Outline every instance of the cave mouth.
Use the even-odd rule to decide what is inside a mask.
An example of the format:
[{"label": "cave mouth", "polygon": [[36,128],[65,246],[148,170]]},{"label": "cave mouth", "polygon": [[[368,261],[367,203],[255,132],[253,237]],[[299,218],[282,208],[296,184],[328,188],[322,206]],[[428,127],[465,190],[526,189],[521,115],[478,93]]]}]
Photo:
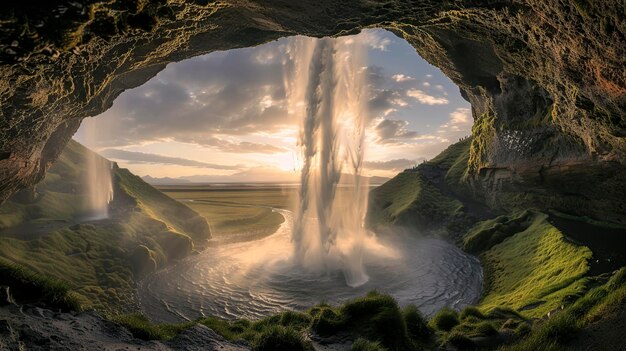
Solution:
[{"label": "cave mouth", "polygon": [[[292,80],[297,42],[308,38],[298,36],[283,38],[254,47],[214,52],[170,64],[142,86],[124,91],[105,112],[83,121],[74,139],[141,176],[172,178],[189,178],[204,173],[216,176],[201,180],[205,182],[218,182],[239,172],[267,166],[284,172],[274,175],[256,174],[258,181],[295,181],[284,173],[297,174],[302,161],[297,148],[303,117],[302,102],[289,100],[286,82]],[[364,29],[358,35],[339,37],[359,40],[366,48],[367,59],[362,68],[367,82],[366,160],[369,176],[390,177],[435,156],[451,144],[470,135],[473,118],[470,105],[459,91],[459,87],[439,70],[420,57],[411,44],[386,29]]]},{"label": "cave mouth", "polygon": [[[225,318],[257,318],[287,309],[304,309],[322,301],[339,303],[372,290],[388,291],[403,305],[417,304],[428,316],[443,307],[461,308],[475,302],[480,295],[482,271],[477,261],[444,241],[426,239],[402,232],[378,240],[375,233],[363,230],[370,184],[374,185],[437,154],[452,142],[467,136],[472,120],[469,106],[454,83],[420,57],[408,43],[386,30],[364,30],[359,35],[336,38],[289,37],[253,48],[217,52],[171,64],[144,85],[121,94],[108,112],[84,121],[75,138],[153,184],[206,217],[213,226],[214,247],[184,263],[147,278],[141,285],[139,296],[145,313],[159,322],[197,318],[205,313]],[[264,209],[261,221],[282,220],[263,236],[234,230],[225,223],[255,219],[239,218],[226,198],[216,201],[212,194],[201,196],[200,185],[210,194],[217,186],[227,193],[242,185],[249,194],[249,203],[239,201],[238,206]],[[280,189],[289,205],[282,206],[256,198],[258,191],[271,192]],[[229,221],[222,219],[224,208],[230,208]],[[301,208],[317,208],[317,212],[302,212]],[[318,238],[319,233],[333,233],[331,237]],[[310,163],[309,171],[299,170]]]}]

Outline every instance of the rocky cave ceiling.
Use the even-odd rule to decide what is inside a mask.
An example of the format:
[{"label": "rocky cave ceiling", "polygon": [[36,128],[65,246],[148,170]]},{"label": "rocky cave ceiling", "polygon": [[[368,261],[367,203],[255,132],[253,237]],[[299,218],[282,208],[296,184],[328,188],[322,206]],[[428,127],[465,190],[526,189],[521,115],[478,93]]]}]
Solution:
[{"label": "rocky cave ceiling", "polygon": [[625,68],[626,26],[623,0],[553,0],[508,1],[500,0],[415,0],[411,1],[335,0],[298,1],[114,0],[109,1],[76,0],[39,3],[31,1],[4,5],[0,19],[0,202],[18,190],[37,184],[79,126],[82,119],[105,111],[122,91],[141,85],[162,70],[166,64],[213,51],[258,45],[281,37],[300,34],[314,37],[348,35],[368,27],[386,28],[409,42],[423,58],[439,68],[459,86],[463,95],[472,105],[475,122],[468,169],[486,199],[505,182],[532,184],[545,182],[546,175],[564,173],[573,167],[595,167],[611,177],[622,172],[626,158],[626,79]]}]

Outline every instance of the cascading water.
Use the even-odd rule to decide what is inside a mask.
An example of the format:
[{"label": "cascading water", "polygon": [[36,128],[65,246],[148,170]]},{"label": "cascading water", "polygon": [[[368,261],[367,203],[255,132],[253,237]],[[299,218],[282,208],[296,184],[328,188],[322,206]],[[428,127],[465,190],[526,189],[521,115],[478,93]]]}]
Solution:
[{"label": "cascading water", "polygon": [[[108,209],[108,205],[113,199],[113,189],[111,169],[112,163],[95,152],[91,151],[86,153],[87,172],[85,181],[87,198],[86,205],[87,218],[90,220],[97,220],[109,218]],[[85,138],[90,141],[96,140],[96,130],[95,121],[91,119],[83,122],[85,126]]]},{"label": "cascading water", "polygon": [[217,245],[144,279],[139,288],[139,296],[144,312],[154,320],[165,322],[177,322],[211,315],[223,318],[245,318],[256,319],[287,310],[304,310],[321,301],[337,304],[364,294],[374,289],[394,295],[400,305],[415,304],[428,317],[446,305],[458,309],[477,301],[482,287],[482,273],[478,260],[464,253],[453,245],[440,240],[424,238],[417,233],[396,228],[380,238],[369,232],[362,226],[367,204],[368,187],[360,176],[363,162],[368,97],[363,43],[358,36],[334,39],[291,38],[283,61],[289,114],[304,117],[298,146],[302,152],[302,167],[299,205],[294,213],[285,209],[273,209],[286,219],[273,235],[257,240]]},{"label": "cascading water", "polygon": [[[363,266],[363,256],[365,241],[368,234],[363,224],[367,206],[368,189],[361,176],[364,152],[364,135],[367,118],[367,88],[365,76],[365,49],[360,42],[351,38],[326,38],[317,40],[302,38],[295,42],[294,49],[290,51],[293,64],[291,77],[286,81],[292,110],[304,116],[299,142],[302,153],[302,162],[300,199],[293,230],[295,256],[304,267],[315,270],[341,270],[348,285],[357,286],[367,283],[368,277]],[[342,182],[349,185],[338,189],[343,170],[353,179]]]}]

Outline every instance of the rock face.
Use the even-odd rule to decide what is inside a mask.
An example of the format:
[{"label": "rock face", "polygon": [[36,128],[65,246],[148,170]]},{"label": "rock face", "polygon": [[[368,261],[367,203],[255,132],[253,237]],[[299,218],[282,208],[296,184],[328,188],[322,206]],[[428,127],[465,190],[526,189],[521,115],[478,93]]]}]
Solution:
[{"label": "rock face", "polygon": [[196,351],[245,351],[251,348],[227,341],[207,327],[200,325],[196,325],[184,331],[173,339],[169,341],[147,341],[136,338],[126,329],[120,325],[105,319],[94,313],[62,313],[31,306],[12,306],[0,307],[0,351],[25,350],[81,350],[85,351],[92,350],[96,351],[105,350],[142,350],[165,351],[175,350]]},{"label": "rock face", "polygon": [[171,62],[213,51],[256,45],[281,37],[298,34],[313,36],[347,35],[366,27],[388,28],[411,43],[421,56],[439,68],[456,83],[472,105],[475,122],[468,164],[475,188],[493,205],[497,205],[497,190],[503,183],[545,188],[542,178],[546,171],[554,179],[581,167],[622,171],[626,158],[626,78],[624,74],[626,24],[623,1],[557,0],[480,0],[462,1],[448,0],[332,1],[234,0],[218,1],[196,0],[124,1],[76,0],[48,2],[42,5],[18,4],[6,5],[0,16],[0,201],[17,190],[37,183],[84,118],[104,112],[122,91],[142,84]]}]

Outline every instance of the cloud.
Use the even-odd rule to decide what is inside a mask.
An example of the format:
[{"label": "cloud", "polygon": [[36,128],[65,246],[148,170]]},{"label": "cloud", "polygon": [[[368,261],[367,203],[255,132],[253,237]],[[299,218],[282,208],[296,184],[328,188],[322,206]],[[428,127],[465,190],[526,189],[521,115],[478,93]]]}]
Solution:
[{"label": "cloud", "polygon": [[392,76],[392,79],[397,82],[403,82],[415,80],[411,77],[403,74],[396,74]]},{"label": "cloud", "polygon": [[444,97],[437,97],[429,95],[423,91],[418,89],[411,89],[407,91],[406,95],[414,98],[421,103],[427,105],[445,105],[449,103],[448,99]]},{"label": "cloud", "polygon": [[418,164],[425,160],[423,157],[415,160],[403,159],[397,159],[385,161],[373,161],[365,162],[364,165],[367,169],[372,170],[379,170],[396,171],[405,169],[410,168],[417,164]]},{"label": "cloud", "polygon": [[466,133],[471,129],[473,122],[471,111],[469,108],[458,108],[451,113],[450,113],[448,122],[440,126],[439,133],[461,132]]},{"label": "cloud", "polygon": [[378,136],[378,141],[382,143],[391,143],[396,142],[400,139],[410,139],[414,138],[418,136],[417,132],[408,130],[407,127],[409,123],[408,121],[400,120],[383,119],[376,125],[375,130]]},{"label": "cloud", "polygon": [[[272,133],[298,123],[297,117],[289,114],[286,107],[286,96],[283,79],[283,57],[286,39],[257,48],[247,48],[214,53],[198,57],[171,65],[145,84],[139,87],[125,92],[118,97],[110,110],[97,117],[102,124],[96,145],[100,147],[118,147],[162,140],[204,144],[202,140],[218,135],[245,136],[260,132]],[[246,150],[258,145],[239,143],[213,142],[213,146],[228,152]],[[274,148],[266,147],[258,148],[259,152],[279,152]]]},{"label": "cloud", "polygon": [[234,142],[214,137],[210,137],[199,140],[192,140],[193,143],[204,146],[215,148],[223,152],[236,153],[263,153],[268,154],[285,152],[289,150],[283,148],[268,144],[256,143],[244,141],[240,142]]},{"label": "cloud", "polygon": [[369,31],[364,31],[359,34],[359,39],[371,48],[375,50],[384,51],[388,51],[388,46],[393,42],[389,38],[384,36],[384,31],[380,30],[367,30]]},{"label": "cloud", "polygon": [[102,156],[116,160],[124,161],[131,164],[155,164],[174,165],[191,167],[217,169],[222,170],[239,170],[243,167],[239,165],[234,166],[213,164],[189,159],[176,157],[172,157],[156,154],[130,151],[118,149],[106,149],[99,152]]}]

